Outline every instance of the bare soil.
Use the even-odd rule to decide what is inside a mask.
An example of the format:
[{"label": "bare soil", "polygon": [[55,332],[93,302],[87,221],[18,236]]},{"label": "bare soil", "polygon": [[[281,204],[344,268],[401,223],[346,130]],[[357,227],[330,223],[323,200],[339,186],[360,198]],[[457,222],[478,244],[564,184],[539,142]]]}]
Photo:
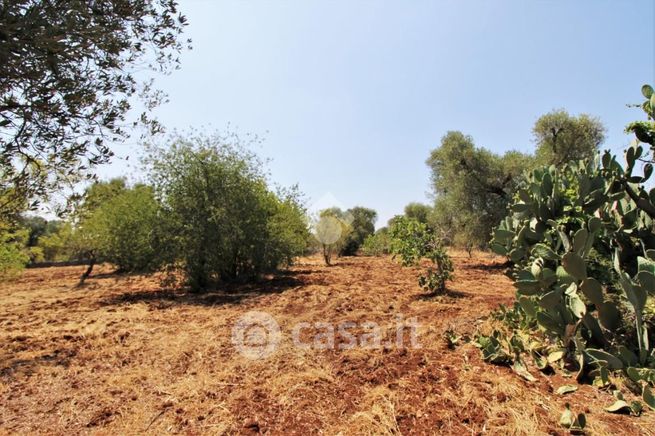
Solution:
[{"label": "bare soil", "polygon": [[[253,285],[234,285],[198,296],[162,287],[158,276],[115,275],[109,266],[101,266],[80,290],[74,287],[84,267],[65,267],[28,270],[16,281],[0,284],[0,433],[95,434],[175,433],[192,434],[501,434],[566,434],[557,423],[567,401],[575,412],[586,412],[590,434],[655,434],[655,411],[637,417],[610,414],[602,410],[614,401],[611,394],[587,385],[564,397],[554,393],[560,385],[575,383],[558,375],[547,376],[531,369],[538,381],[530,383],[520,378],[508,368],[483,363],[478,350],[464,340],[451,350],[445,337],[448,330],[469,337],[490,327],[489,312],[501,304],[512,305],[514,290],[498,258],[478,252],[470,260],[464,252],[452,252],[457,274],[446,296],[429,296],[417,286],[417,270],[398,266],[389,258],[339,258],[332,267],[323,266],[319,258],[302,258],[290,271]],[[232,327],[249,311],[267,312],[278,322],[283,338],[272,355],[255,361],[239,353],[232,341]],[[337,336],[334,349],[321,349],[312,345],[319,332],[316,321],[334,326],[347,321],[356,325],[350,331],[360,339],[371,330],[363,323],[374,322],[383,327],[383,346],[376,348],[339,348],[345,338]],[[402,347],[395,342],[398,322],[408,323],[413,317],[419,324],[416,334],[420,347],[412,347],[406,337]],[[291,332],[301,322],[308,323],[301,336],[304,347],[294,345]]]}]

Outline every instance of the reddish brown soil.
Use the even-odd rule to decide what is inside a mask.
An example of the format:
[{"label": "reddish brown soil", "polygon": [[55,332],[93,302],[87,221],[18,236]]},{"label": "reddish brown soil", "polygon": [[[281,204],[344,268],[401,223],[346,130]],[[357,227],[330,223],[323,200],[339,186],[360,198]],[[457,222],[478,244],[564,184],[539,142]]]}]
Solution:
[{"label": "reddish brown soil", "polygon": [[[161,288],[158,277],[112,275],[110,267],[102,267],[82,290],[73,288],[83,267],[52,268],[26,271],[17,281],[0,285],[0,433],[97,434],[172,433],[197,434],[440,434],[564,434],[557,421],[567,401],[575,412],[586,412],[591,434],[655,434],[655,412],[646,412],[641,418],[608,414],[602,409],[613,402],[611,394],[586,385],[565,397],[553,393],[560,385],[573,383],[559,375],[546,376],[533,370],[538,382],[526,382],[507,368],[482,363],[478,350],[465,341],[450,350],[444,334],[451,330],[464,337],[489,328],[488,313],[501,303],[511,304],[514,292],[497,259],[479,252],[471,260],[464,253],[453,252],[457,275],[446,296],[428,296],[416,285],[416,269],[398,267],[390,258],[343,258],[331,267],[322,266],[318,258],[301,259],[288,273],[255,285],[233,286],[198,296]],[[324,322],[334,326],[347,321],[357,324],[350,332],[360,337],[369,331],[362,324],[370,320],[385,328],[383,348],[338,349],[344,338],[336,337],[337,349],[296,348],[290,334],[299,322]],[[282,339],[274,354],[265,359],[252,360],[239,354],[232,343],[232,328],[241,316],[252,310],[270,313],[281,327]],[[419,348],[413,347],[406,338],[402,348],[393,343],[398,316],[417,319]],[[322,329],[306,328],[300,338],[309,343]]]}]

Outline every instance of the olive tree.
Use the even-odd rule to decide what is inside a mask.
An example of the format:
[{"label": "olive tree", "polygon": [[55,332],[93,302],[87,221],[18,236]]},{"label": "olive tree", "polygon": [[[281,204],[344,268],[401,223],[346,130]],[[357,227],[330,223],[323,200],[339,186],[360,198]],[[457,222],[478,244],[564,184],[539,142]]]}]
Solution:
[{"label": "olive tree", "polygon": [[201,291],[220,281],[251,280],[290,262],[293,257],[302,253],[307,234],[303,208],[296,195],[280,195],[272,192],[268,187],[261,160],[254,154],[234,135],[227,136],[199,134],[187,137],[175,135],[166,147],[150,146],[150,156],[146,159],[151,181],[162,204],[162,233],[168,235],[163,242],[164,249],[169,255],[168,264],[180,261],[192,291]]},{"label": "olive tree", "polygon": [[[167,73],[178,67],[178,54],[186,45],[180,38],[187,19],[179,12],[176,0],[100,1],[13,0],[0,2],[0,217],[5,217],[23,209],[36,206],[37,201],[75,180],[94,177],[94,166],[108,162],[112,155],[110,144],[123,140],[130,135],[128,113],[135,98],[141,97],[147,111],[159,104],[164,96],[152,87],[152,76],[144,71]],[[152,130],[159,130],[159,125],[144,112],[138,120]]]},{"label": "olive tree", "polygon": [[346,236],[340,251],[340,255],[345,256],[351,256],[355,255],[364,242],[367,237],[375,233],[375,223],[377,219],[377,213],[375,210],[359,206],[347,209],[345,216],[346,222],[349,222],[349,231]]}]

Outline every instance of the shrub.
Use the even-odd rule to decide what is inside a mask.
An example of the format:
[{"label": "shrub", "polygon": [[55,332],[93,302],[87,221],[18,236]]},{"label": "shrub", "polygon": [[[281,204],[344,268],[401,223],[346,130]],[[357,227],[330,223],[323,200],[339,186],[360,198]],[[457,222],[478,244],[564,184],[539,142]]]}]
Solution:
[{"label": "shrub", "polygon": [[374,210],[357,206],[346,211],[346,216],[345,220],[349,225],[350,230],[345,237],[340,253],[343,256],[351,256],[355,255],[362,245],[365,239],[370,235],[374,234],[375,230],[375,222],[377,218],[377,212]]},{"label": "shrub", "polygon": [[419,277],[419,285],[431,293],[443,293],[446,289],[446,282],[452,279],[453,265],[440,240],[428,229],[427,224],[402,216],[394,219],[389,230],[391,251],[395,257],[400,256],[402,266],[417,266],[424,257],[432,262]]},{"label": "shrub", "polygon": [[[646,191],[643,185],[651,176],[653,169],[651,162],[646,164],[642,175],[635,174],[635,165],[641,159],[647,160],[642,146],[637,143],[626,150],[626,165],[622,166],[607,152],[593,160],[571,162],[559,168],[553,166],[533,171],[511,205],[511,212],[495,231],[491,246],[494,251],[507,256],[515,265],[512,271],[522,316],[534,321],[523,323],[541,331],[558,342],[558,346],[571,351],[568,357],[581,363],[580,373],[588,365],[603,371],[655,365],[655,353],[652,345],[655,338],[649,328],[645,310],[655,294],[655,235],[652,230],[655,214],[655,190]],[[636,138],[653,146],[655,142],[655,124],[649,121],[646,132]],[[649,101],[644,106],[651,118],[655,107],[652,88],[648,87],[644,92]],[[655,371],[650,374],[655,381]]]},{"label": "shrub", "polygon": [[304,222],[304,212],[296,197],[291,196],[281,197],[268,189],[261,162],[255,155],[245,149],[235,136],[228,137],[199,135],[191,138],[175,136],[169,148],[150,147],[152,154],[148,161],[153,186],[162,203],[163,234],[170,236],[161,242],[169,256],[168,265],[179,260],[192,290],[200,291],[219,281],[251,280],[288,262],[302,251],[301,247],[307,232]]},{"label": "shrub", "polygon": [[155,237],[157,233],[157,225],[161,218],[159,203],[154,198],[152,188],[142,185],[138,185],[131,189],[127,189],[99,205],[87,219],[85,223],[85,228],[95,232],[96,256],[100,259],[116,265],[119,271],[130,272],[146,272],[155,270],[161,265],[161,258],[158,253]]},{"label": "shrub", "polygon": [[362,254],[366,256],[382,256],[390,253],[390,238],[386,227],[379,230],[374,234],[367,236],[362,245],[361,250]]},{"label": "shrub", "polygon": [[313,234],[315,241],[319,244],[325,264],[329,266],[332,262],[332,257],[334,253],[341,253],[348,239],[352,229],[351,224],[351,217],[336,207],[320,211],[319,217],[313,227]]},{"label": "shrub", "polygon": [[21,272],[30,259],[30,255],[26,246],[29,235],[29,230],[25,229],[18,229],[7,224],[0,223],[0,278],[5,279],[13,278]]}]

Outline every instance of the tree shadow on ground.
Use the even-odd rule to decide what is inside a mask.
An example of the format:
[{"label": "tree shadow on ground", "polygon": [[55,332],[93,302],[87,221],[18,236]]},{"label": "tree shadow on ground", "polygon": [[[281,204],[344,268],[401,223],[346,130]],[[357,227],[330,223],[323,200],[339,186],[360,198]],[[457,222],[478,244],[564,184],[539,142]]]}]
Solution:
[{"label": "tree shadow on ground", "polygon": [[446,289],[446,291],[441,293],[437,292],[419,294],[415,296],[415,300],[424,301],[431,301],[439,299],[444,297],[449,298],[458,299],[466,297],[471,297],[470,293],[465,292],[452,289]]},{"label": "tree shadow on ground", "polygon": [[77,354],[77,349],[63,349],[57,348],[52,352],[31,358],[25,359],[19,359],[8,356],[4,356],[0,357],[0,379],[16,379],[22,376],[30,376],[36,372],[40,366],[45,365],[58,366],[62,366],[66,368],[70,365],[71,361]]},{"label": "tree shadow on ground", "polygon": [[481,264],[466,264],[462,265],[457,269],[470,270],[477,270],[481,271],[494,272],[503,271],[509,269],[512,265],[510,261],[502,263]]},{"label": "tree shadow on ground", "polygon": [[111,295],[99,301],[99,306],[127,305],[138,303],[144,303],[159,309],[165,309],[177,305],[213,306],[227,304],[238,304],[245,300],[265,295],[280,293],[303,286],[307,283],[305,276],[308,271],[285,271],[271,277],[250,283],[224,283],[200,293],[194,293],[184,288],[176,288],[128,291]]}]

